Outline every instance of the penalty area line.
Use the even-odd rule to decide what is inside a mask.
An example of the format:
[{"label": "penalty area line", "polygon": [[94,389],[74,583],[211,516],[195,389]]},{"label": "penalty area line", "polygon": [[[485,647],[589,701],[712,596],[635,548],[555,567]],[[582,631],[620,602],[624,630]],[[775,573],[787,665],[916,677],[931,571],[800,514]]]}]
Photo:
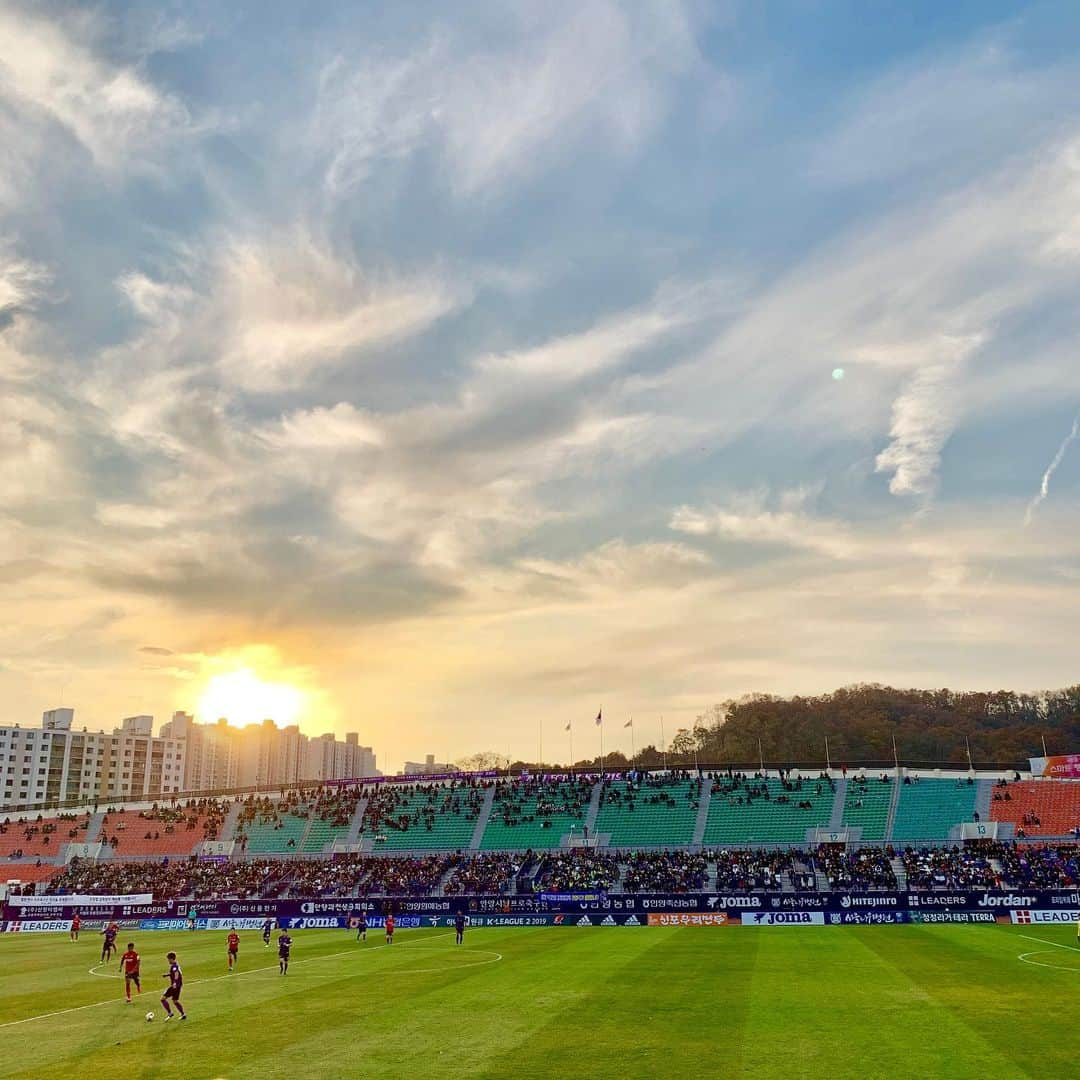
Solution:
[{"label": "penalty area line", "polygon": [[1080,952],[1080,948],[1051,941],[1024,934],[1020,934],[1019,936],[1029,940],[1075,952]]}]

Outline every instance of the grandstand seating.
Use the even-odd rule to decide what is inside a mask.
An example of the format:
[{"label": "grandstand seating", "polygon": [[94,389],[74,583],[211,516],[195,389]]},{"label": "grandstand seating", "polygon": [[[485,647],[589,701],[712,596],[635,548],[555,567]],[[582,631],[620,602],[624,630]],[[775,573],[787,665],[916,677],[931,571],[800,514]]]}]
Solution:
[{"label": "grandstand seating", "polygon": [[374,853],[411,850],[420,851],[454,851],[469,848],[476,825],[477,812],[469,807],[468,793],[459,789],[455,794],[449,789],[416,787],[399,789],[393,809],[388,813],[377,805],[375,799],[370,800],[363,819],[361,836],[370,839]]},{"label": "grandstand seating", "polygon": [[33,883],[46,881],[61,872],[62,867],[44,863],[39,866],[32,862],[28,863],[10,862],[3,860],[0,864],[0,885],[15,881],[23,883]]},{"label": "grandstand seating", "polygon": [[312,820],[309,832],[301,844],[299,850],[304,853],[319,853],[327,850],[336,840],[343,839],[347,836],[350,830],[350,825],[336,825],[332,822],[315,816]]},{"label": "grandstand seating", "polygon": [[244,826],[245,851],[250,854],[283,853],[297,852],[307,825],[306,813],[289,812],[272,821],[255,820]]},{"label": "grandstand seating", "polygon": [[204,818],[195,817],[195,828],[189,828],[186,821],[166,821],[148,818],[135,811],[114,811],[104,815],[99,838],[103,843],[110,843],[114,837],[119,843],[115,850],[120,857],[158,855],[163,856],[188,855],[205,839]]},{"label": "grandstand seating", "polygon": [[844,826],[861,829],[860,840],[865,841],[885,839],[891,801],[894,789],[893,782],[884,783],[878,778],[868,778],[864,784],[857,779],[850,779],[847,785],[842,814],[842,822]]},{"label": "grandstand seating", "polygon": [[[827,782],[810,779],[803,779],[798,790],[786,789],[779,779],[745,779],[734,783],[718,780],[719,789],[712,792],[703,840],[706,845],[719,845],[727,843],[773,843],[800,844],[804,842],[807,829],[826,826],[830,820],[835,791]],[[764,787],[768,790],[769,798],[754,794]],[[810,807],[800,807],[799,802],[810,802]]]},{"label": "grandstand seating", "polygon": [[609,847],[641,847],[682,846],[691,842],[696,822],[702,782],[696,777],[692,779],[669,780],[661,783],[632,785],[621,781],[610,781],[605,784],[595,825],[597,835],[610,834]]},{"label": "grandstand seating", "polygon": [[916,783],[902,783],[892,836],[893,842],[902,842],[948,838],[953,827],[962,822],[971,821],[974,813],[977,789],[975,784],[949,779],[921,779]]},{"label": "grandstand seating", "polygon": [[[991,820],[1011,823],[1028,836],[1066,836],[1080,825],[1080,781],[1022,781],[995,788],[991,808]],[[1008,802],[1003,798],[1006,793],[1009,797]]]},{"label": "grandstand seating", "polygon": [[[74,826],[73,822],[47,819],[40,823],[33,821],[22,822],[14,821],[7,825],[6,830],[0,837],[0,858],[6,858],[16,852],[21,853],[20,858],[42,858],[51,860],[59,854],[64,844],[75,838],[68,836]],[[84,835],[84,830],[77,830],[79,836]]]},{"label": "grandstand seating", "polygon": [[582,780],[525,784],[514,781],[500,785],[496,791],[490,816],[479,847],[485,850],[544,850],[558,847],[563,836],[574,832],[581,835],[587,817],[588,805],[593,786],[591,782]]}]

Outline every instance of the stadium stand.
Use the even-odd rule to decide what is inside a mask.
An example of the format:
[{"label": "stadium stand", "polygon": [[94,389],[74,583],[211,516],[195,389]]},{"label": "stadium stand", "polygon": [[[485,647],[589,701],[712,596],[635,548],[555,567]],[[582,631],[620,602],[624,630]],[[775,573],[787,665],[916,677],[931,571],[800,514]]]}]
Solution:
[{"label": "stadium stand", "polygon": [[665,847],[686,845],[692,841],[700,801],[701,781],[696,775],[692,777],[647,777],[634,781],[604,781],[594,831],[600,835],[609,835],[608,845],[612,847]]},{"label": "stadium stand", "polygon": [[893,794],[893,785],[886,773],[883,780],[879,778],[851,777],[847,782],[842,813],[842,825],[861,829],[860,841],[880,841],[885,839],[891,802]]},{"label": "stadium stand", "polygon": [[907,878],[908,890],[955,889],[989,889],[998,887],[999,879],[991,860],[990,847],[980,846],[967,848],[932,848],[917,850],[908,849],[903,852],[902,859]]},{"label": "stadium stand", "polygon": [[50,861],[59,855],[63,844],[80,841],[85,835],[91,819],[89,815],[78,816],[70,815],[48,818],[39,815],[34,818],[7,819],[0,824],[0,855],[10,859],[46,859]]},{"label": "stadium stand", "polygon": [[223,815],[195,810],[188,811],[185,807],[169,808],[155,807],[145,811],[106,811],[101,822],[100,839],[121,857],[140,856],[190,855],[198,843],[216,836]]},{"label": "stadium stand", "polygon": [[469,848],[483,801],[482,787],[462,783],[445,785],[433,784],[398,787],[387,786],[376,790],[369,796],[363,819],[361,835],[370,841],[375,852],[399,850],[464,850]]},{"label": "stadium stand", "polygon": [[1080,824],[1080,781],[1022,781],[1010,783],[1001,780],[994,788],[991,804],[991,820],[1013,824],[1015,836],[1065,836],[1071,834]]},{"label": "stadium stand", "polygon": [[891,861],[894,855],[892,848],[861,848],[850,852],[821,846],[814,854],[814,863],[826,876],[830,889],[843,891],[862,892],[876,889],[895,890],[899,887]]},{"label": "stadium stand", "polygon": [[733,851],[718,851],[712,854],[716,864],[717,888],[727,891],[748,891],[756,889],[779,890],[782,886],[782,875],[792,867],[792,856],[791,852],[769,851],[737,850]]},{"label": "stadium stand", "polygon": [[594,778],[581,777],[570,779],[533,778],[498,782],[496,787],[492,811],[479,846],[484,850],[512,849],[517,850],[559,848],[562,837],[573,831],[580,834],[583,830],[594,784]]},{"label": "stadium stand", "polygon": [[704,844],[711,846],[733,843],[772,843],[793,844],[804,843],[807,829],[827,826],[831,816],[834,793],[832,782],[826,778],[808,779],[789,775],[784,779],[735,774],[714,779],[703,839]]},{"label": "stadium stand", "polygon": [[962,779],[923,779],[907,776],[902,783],[891,839],[895,842],[907,842],[949,838],[953,827],[963,822],[972,820],[977,793],[975,783]]},{"label": "stadium stand", "polygon": [[579,848],[563,852],[553,853],[545,857],[537,878],[540,889],[549,892],[561,892],[583,890],[608,890],[619,884],[621,879],[620,861],[617,855],[584,848]]},{"label": "stadium stand", "polygon": [[1002,868],[1001,877],[1004,883],[1011,887],[1030,888],[1067,888],[1080,886],[1080,844],[1041,847],[1027,846],[1022,848],[1002,847],[998,854],[998,860]]},{"label": "stadium stand", "polygon": [[682,851],[666,852],[635,852],[624,856],[622,888],[627,893],[658,892],[680,893],[700,890],[709,883],[709,861],[705,855]]}]

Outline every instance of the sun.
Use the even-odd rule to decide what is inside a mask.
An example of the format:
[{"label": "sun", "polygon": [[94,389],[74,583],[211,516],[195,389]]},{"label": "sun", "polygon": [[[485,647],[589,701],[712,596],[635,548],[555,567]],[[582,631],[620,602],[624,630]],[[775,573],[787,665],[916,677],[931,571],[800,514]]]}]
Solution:
[{"label": "sun", "polygon": [[213,722],[223,717],[236,726],[258,723],[271,718],[280,726],[295,725],[308,710],[307,692],[289,683],[270,681],[262,678],[248,666],[211,675],[198,699],[195,711],[197,718],[204,722]]}]

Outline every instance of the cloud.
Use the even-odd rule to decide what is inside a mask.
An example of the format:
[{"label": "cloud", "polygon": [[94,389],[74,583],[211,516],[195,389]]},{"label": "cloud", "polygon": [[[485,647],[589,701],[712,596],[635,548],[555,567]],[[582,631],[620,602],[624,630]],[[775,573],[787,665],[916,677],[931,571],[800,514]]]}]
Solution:
[{"label": "cloud", "polygon": [[462,291],[431,275],[411,279],[365,272],[350,256],[335,253],[301,229],[276,241],[235,241],[226,246],[217,268],[215,319],[225,330],[221,359],[223,373],[236,385],[252,391],[273,391],[300,384],[320,370],[342,362],[345,357],[406,338],[423,330],[466,300]]},{"label": "cloud", "polygon": [[165,647],[153,646],[140,646],[138,651],[141,653],[162,656],[171,656],[175,655],[173,651]]},{"label": "cloud", "polygon": [[771,506],[765,493],[752,493],[736,496],[724,507],[714,507],[703,511],[687,506],[679,507],[670,518],[669,527],[685,534],[701,537],[716,535],[737,542],[806,550],[838,560],[849,560],[863,553],[862,543],[848,526],[838,522],[815,518],[803,509],[812,494],[803,488],[781,493]]},{"label": "cloud", "polygon": [[52,273],[42,264],[15,254],[11,244],[0,243],[0,332],[4,329],[18,311],[32,305],[42,297],[52,280]]},{"label": "cloud", "polygon": [[527,5],[511,5],[491,27],[499,46],[483,46],[484,35],[463,36],[458,28],[437,23],[428,41],[410,55],[386,58],[376,54],[350,63],[339,55],[321,72],[317,138],[329,151],[325,185],[334,193],[342,196],[360,186],[374,167],[434,145],[445,156],[454,190],[461,198],[492,190],[509,181],[523,181],[592,136],[620,154],[634,150],[659,122],[669,99],[670,83],[698,62],[691,23],[682,5],[647,2],[628,7],[606,0],[588,0],[570,9],[542,15]]},{"label": "cloud", "polygon": [[1035,512],[1049,494],[1050,481],[1061,464],[1070,446],[1080,435],[1080,414],[1074,419],[1071,429],[1059,446],[1054,456],[1043,475],[1038,492],[1028,505],[1025,514],[1025,526],[1030,525]]},{"label": "cloud", "polygon": [[95,13],[71,13],[63,22],[49,21],[6,7],[0,8],[0,38],[5,44],[0,68],[0,101],[23,113],[31,123],[40,118],[57,125],[84,147],[99,167],[111,169],[158,138],[187,126],[190,118],[181,102],[157,89],[134,66],[110,62],[92,49],[102,30]]}]

